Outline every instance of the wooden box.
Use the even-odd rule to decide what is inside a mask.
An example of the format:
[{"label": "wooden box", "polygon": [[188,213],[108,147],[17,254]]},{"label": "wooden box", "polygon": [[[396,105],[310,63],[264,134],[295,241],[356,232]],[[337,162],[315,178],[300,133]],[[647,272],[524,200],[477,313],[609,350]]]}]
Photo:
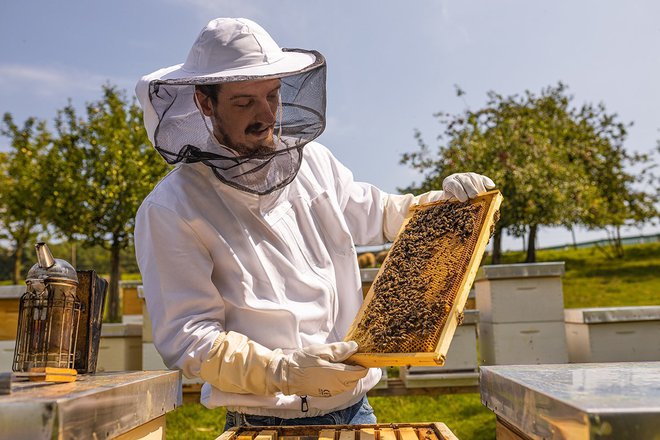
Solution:
[{"label": "wooden box", "polygon": [[141,284],[141,281],[137,280],[127,280],[119,282],[120,292],[121,290],[122,306],[122,315],[142,315],[142,307],[141,300],[138,295],[138,288]]},{"label": "wooden box", "polygon": [[660,361],[660,306],[643,306],[635,307],[565,309],[565,321],[569,360],[571,362],[605,362]]},{"label": "wooden box", "polygon": [[499,191],[492,191],[464,203],[446,201],[430,203],[412,208],[397,237],[377,274],[366,298],[345,338],[358,342],[359,350],[346,362],[372,367],[418,365],[436,366],[444,364],[448,349],[456,328],[463,316],[463,309],[486,246],[498,217],[502,197]]},{"label": "wooden box", "polygon": [[564,325],[563,321],[547,322],[492,323],[486,322],[480,322],[478,326],[479,332],[479,346],[482,365],[544,364],[563,363],[568,362],[568,356]]},{"label": "wooden box", "polygon": [[143,286],[137,286],[137,294],[139,299],[141,303],[142,323],[142,342],[153,342],[152,325],[148,312],[145,301],[144,296]]},{"label": "wooden box", "polygon": [[109,323],[104,323],[101,329],[101,336],[97,366],[97,371],[137,371],[142,370],[142,342],[141,337],[142,327],[137,324]]},{"label": "wooden box", "polygon": [[459,440],[444,423],[398,423],[396,424],[342,425],[283,426],[271,427],[247,427],[231,428],[220,435],[216,440]]},{"label": "wooden box", "polygon": [[564,262],[552,262],[550,263],[518,264],[485,266],[480,269],[475,280],[476,306],[480,312],[480,321],[493,323],[522,322],[563,321],[563,298],[561,278],[564,272]]},{"label": "wooden box", "polygon": [[19,306],[20,302],[20,298],[26,291],[26,285],[11,285],[9,286],[0,286],[0,341],[15,340],[17,335]]}]

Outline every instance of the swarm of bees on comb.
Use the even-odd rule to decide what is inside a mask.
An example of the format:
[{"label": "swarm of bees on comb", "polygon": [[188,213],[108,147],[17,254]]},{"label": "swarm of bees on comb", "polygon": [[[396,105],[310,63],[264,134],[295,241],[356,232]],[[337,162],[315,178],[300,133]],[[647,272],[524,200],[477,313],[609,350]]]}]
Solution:
[{"label": "swarm of bees on comb", "polygon": [[[380,272],[374,281],[371,294],[365,303],[360,320],[354,324],[347,338],[357,341],[360,353],[405,353],[432,352],[436,349],[440,335],[462,285],[470,264],[475,264],[474,254],[479,237],[484,227],[488,227],[486,241],[492,233],[500,211],[489,211],[492,198],[484,197],[465,202],[443,202],[424,205],[415,210],[405,227],[392,246]],[[488,212],[493,218],[485,222]],[[480,254],[476,264],[480,262]]]}]

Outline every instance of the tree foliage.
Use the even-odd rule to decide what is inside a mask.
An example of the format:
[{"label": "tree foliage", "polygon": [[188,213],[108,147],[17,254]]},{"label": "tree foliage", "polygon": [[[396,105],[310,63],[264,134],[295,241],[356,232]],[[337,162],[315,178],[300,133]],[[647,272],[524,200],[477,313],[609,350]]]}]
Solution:
[{"label": "tree foliage", "polygon": [[11,259],[14,266],[10,277],[15,285],[22,279],[23,263],[26,246],[35,241],[37,234],[44,229],[41,225],[43,218],[43,203],[48,194],[48,189],[44,184],[42,176],[47,165],[45,161],[46,153],[51,137],[46,127],[45,121],[39,121],[35,118],[28,118],[21,128],[15,123],[10,113],[5,113],[0,134],[10,139],[10,152],[0,152],[0,228],[3,232],[3,237],[11,242]]},{"label": "tree foliage", "polygon": [[[651,177],[651,159],[645,155],[627,153],[623,145],[627,135],[627,125],[618,121],[616,114],[608,114],[604,105],[585,104],[578,108],[573,106],[565,84],[545,88],[538,96],[527,90],[523,95],[504,96],[490,91],[485,107],[476,111],[467,110],[459,114],[437,113],[444,130],[438,139],[442,142],[436,155],[423,140],[421,133],[416,132],[419,150],[402,156],[401,161],[425,175],[420,183],[411,185],[406,191],[421,191],[440,188],[443,179],[454,172],[475,171],[492,177],[504,195],[500,221],[496,230],[493,259],[496,264],[500,253],[501,233],[505,229],[514,236],[529,235],[527,261],[535,261],[535,236],[540,226],[572,226],[578,224],[591,228],[618,227],[631,222],[644,222],[656,216],[657,195],[636,189],[636,185]],[[625,170],[633,166],[641,170],[634,175]]]},{"label": "tree foliage", "polygon": [[109,302],[109,320],[119,320],[119,298],[120,260],[121,250],[127,248],[132,242],[135,214],[139,205],[168,167],[151,146],[142,124],[141,112],[134,99],[131,103],[113,86],[108,85],[103,88],[103,99],[87,104],[85,119],[79,118],[73,106],[69,104],[58,112],[55,122],[57,134],[49,154],[48,182],[53,189],[53,197],[49,199],[48,212],[50,221],[69,239],[79,241],[88,246],[102,246],[110,251],[111,259]]}]

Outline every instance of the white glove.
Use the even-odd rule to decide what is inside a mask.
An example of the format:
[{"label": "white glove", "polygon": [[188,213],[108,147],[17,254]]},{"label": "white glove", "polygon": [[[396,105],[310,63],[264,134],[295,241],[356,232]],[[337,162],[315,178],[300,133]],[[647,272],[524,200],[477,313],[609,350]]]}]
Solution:
[{"label": "white glove", "polygon": [[447,199],[456,198],[459,202],[464,202],[479,195],[496,186],[492,180],[486,176],[471,172],[466,173],[456,173],[449,176],[443,180],[443,187],[444,195]]},{"label": "white glove", "polygon": [[215,341],[208,358],[201,366],[200,377],[220,390],[234,393],[264,395],[273,395],[278,392],[288,395],[292,394],[325,397],[332,396],[353,389],[361,378],[366,376],[369,370],[363,367],[346,365],[341,362],[357,351],[357,343],[352,341],[310,346],[285,355],[280,349],[271,350],[249,339],[244,335],[235,332],[222,333]]},{"label": "white glove", "polygon": [[358,346],[355,341],[310,346],[294,352],[279,359],[274,370],[273,378],[277,388],[285,394],[290,394],[328,397],[354,389],[359,380],[367,375],[369,369],[359,366],[352,366],[341,363],[357,351]]}]

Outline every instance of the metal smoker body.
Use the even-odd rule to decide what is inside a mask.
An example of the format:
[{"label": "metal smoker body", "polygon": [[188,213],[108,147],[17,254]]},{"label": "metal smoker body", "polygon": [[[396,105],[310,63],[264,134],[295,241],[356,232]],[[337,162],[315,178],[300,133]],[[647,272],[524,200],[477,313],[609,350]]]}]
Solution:
[{"label": "metal smoker body", "polygon": [[12,369],[16,372],[25,372],[37,367],[52,367],[73,369],[76,352],[76,343],[82,307],[82,303],[77,296],[78,277],[75,269],[66,261],[54,258],[45,243],[37,243],[35,246],[38,263],[31,268],[26,278],[27,291],[20,299],[18,328]]}]

